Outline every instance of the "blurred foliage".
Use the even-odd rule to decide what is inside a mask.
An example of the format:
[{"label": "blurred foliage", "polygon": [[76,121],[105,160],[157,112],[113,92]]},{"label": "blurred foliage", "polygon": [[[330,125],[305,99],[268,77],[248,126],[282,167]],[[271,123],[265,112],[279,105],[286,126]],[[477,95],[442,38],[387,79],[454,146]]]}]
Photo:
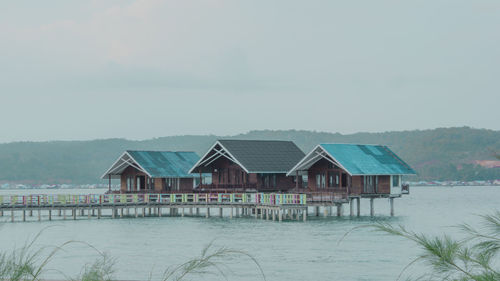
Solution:
[{"label": "blurred foliage", "polygon": [[344,143],[379,144],[387,145],[418,172],[418,177],[407,178],[404,180],[479,180],[500,179],[500,169],[489,169],[471,164],[476,160],[496,160],[492,151],[500,151],[500,131],[462,127],[460,128],[441,128],[430,130],[423,130],[375,133],[359,133],[347,135],[310,131],[300,131],[296,130],[276,131],[269,130],[255,131],[230,137],[221,137],[213,135],[201,136],[182,136],[164,137],[141,141],[133,141],[121,139],[113,139],[85,141],[21,142],[0,144],[0,181],[22,181],[29,183],[97,183],[104,172],[124,150],[130,149],[143,150],[174,150],[194,151],[201,156],[218,138],[293,140],[305,153],[319,143],[335,142]]},{"label": "blurred foliage", "polygon": [[496,281],[500,280],[499,256],[500,250],[500,213],[498,211],[491,215],[480,215],[482,224],[478,227],[475,227],[465,224],[458,226],[465,235],[465,239],[457,240],[448,235],[438,236],[430,236],[408,230],[402,226],[394,226],[385,223],[381,223],[371,226],[377,230],[404,238],[414,242],[423,252],[403,269],[398,279],[405,273],[403,272],[417,262],[425,263],[429,270],[414,280],[448,280],[467,281],[471,280],[478,281]]}]

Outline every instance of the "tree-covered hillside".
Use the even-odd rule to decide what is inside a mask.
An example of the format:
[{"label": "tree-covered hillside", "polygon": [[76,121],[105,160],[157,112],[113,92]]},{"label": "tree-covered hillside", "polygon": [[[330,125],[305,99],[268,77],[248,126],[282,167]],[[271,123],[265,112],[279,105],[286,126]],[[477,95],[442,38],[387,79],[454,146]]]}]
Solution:
[{"label": "tree-covered hillside", "polygon": [[101,175],[116,159],[124,150],[131,149],[156,150],[174,150],[195,151],[201,156],[217,138],[293,140],[305,153],[319,143],[336,142],[345,143],[386,144],[420,173],[418,177],[411,180],[473,180],[500,179],[500,168],[488,169],[472,165],[473,160],[495,160],[495,153],[500,152],[500,131],[463,127],[461,128],[443,128],[428,130],[374,133],[360,133],[345,135],[334,133],[288,130],[279,131],[261,130],[229,137],[207,136],[173,136],[141,141],[133,141],[122,139],[114,139],[83,141],[23,142],[0,144],[0,181],[13,181],[39,183],[98,183]]}]

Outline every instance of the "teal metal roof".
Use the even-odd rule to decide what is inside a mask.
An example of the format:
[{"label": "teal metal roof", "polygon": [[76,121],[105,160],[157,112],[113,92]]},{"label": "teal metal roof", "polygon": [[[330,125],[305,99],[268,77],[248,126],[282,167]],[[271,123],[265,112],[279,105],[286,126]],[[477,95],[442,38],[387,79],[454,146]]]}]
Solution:
[{"label": "teal metal roof", "polygon": [[151,177],[158,178],[172,177],[191,178],[197,176],[188,173],[189,169],[199,160],[199,156],[194,152],[181,152],[159,151],[132,151],[128,150],[127,152]]},{"label": "teal metal roof", "polygon": [[320,144],[321,147],[329,154],[352,175],[402,175],[417,174],[414,170],[386,146],[380,145],[368,145],[346,144]]}]

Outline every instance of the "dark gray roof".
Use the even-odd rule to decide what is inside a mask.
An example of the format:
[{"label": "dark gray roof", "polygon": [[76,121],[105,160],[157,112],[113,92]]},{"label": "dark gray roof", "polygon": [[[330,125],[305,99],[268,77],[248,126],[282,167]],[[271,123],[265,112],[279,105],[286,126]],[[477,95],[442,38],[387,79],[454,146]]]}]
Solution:
[{"label": "dark gray roof", "polygon": [[305,155],[292,141],[280,141],[258,140],[219,140],[219,143],[242,165],[251,173],[262,172],[275,172],[286,173],[298,163]]}]

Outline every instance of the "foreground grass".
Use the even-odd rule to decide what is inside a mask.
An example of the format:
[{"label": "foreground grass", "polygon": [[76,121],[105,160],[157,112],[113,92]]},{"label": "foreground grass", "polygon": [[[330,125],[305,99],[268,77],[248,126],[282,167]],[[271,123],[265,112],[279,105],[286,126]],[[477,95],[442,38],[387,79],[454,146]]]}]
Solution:
[{"label": "foreground grass", "polygon": [[424,234],[411,231],[402,226],[395,226],[385,223],[381,223],[369,226],[377,231],[379,231],[404,238],[413,242],[422,250],[422,253],[406,266],[397,278],[398,281],[405,271],[414,264],[418,262],[424,263],[427,267],[429,271],[417,277],[416,280],[430,280],[477,281],[500,281],[500,272],[498,255],[500,251],[500,212],[498,211],[491,215],[481,215],[481,227],[475,228],[466,224],[456,226],[466,235],[465,239],[459,240],[453,239],[449,235],[437,236],[429,236]]},{"label": "foreground grass", "polygon": [[[54,257],[68,245],[76,243],[83,244],[95,250],[99,257],[92,263],[86,264],[78,275],[72,277],[59,272],[64,280],[99,281],[110,281],[115,279],[115,260],[91,245],[80,241],[68,241],[59,246],[36,248],[35,243],[39,238],[43,231],[36,235],[33,239],[28,240],[21,248],[16,249],[9,253],[4,253],[0,254],[0,280],[21,281],[36,281],[41,280],[44,273],[52,270],[48,268],[49,264]],[[202,276],[209,275],[216,275],[227,280],[227,272],[230,271],[226,264],[229,259],[245,257],[252,261],[259,270],[261,279],[265,281],[266,277],[260,265],[255,258],[246,252],[223,247],[215,248],[211,242],[202,250],[200,255],[176,266],[172,266],[166,269],[161,279],[163,281],[180,281],[198,275],[199,279],[203,280]],[[144,280],[151,280],[152,272],[148,278],[146,275]]]}]

